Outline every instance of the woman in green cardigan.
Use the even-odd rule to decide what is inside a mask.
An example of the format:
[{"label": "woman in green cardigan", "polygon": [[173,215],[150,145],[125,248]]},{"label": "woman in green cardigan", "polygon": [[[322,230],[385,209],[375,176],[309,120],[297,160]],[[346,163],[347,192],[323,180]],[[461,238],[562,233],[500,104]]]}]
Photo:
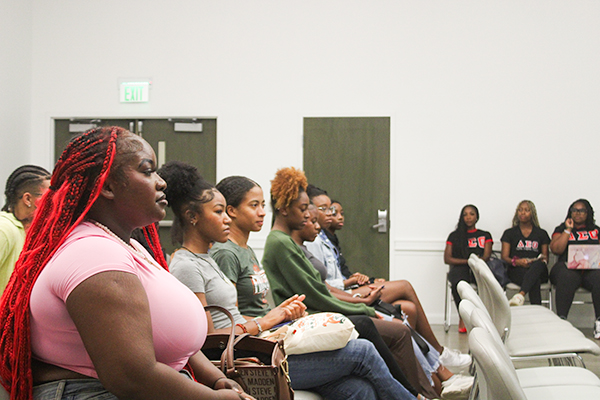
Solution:
[{"label": "woman in green cardigan", "polygon": [[271,202],[274,215],[274,223],[265,245],[262,263],[268,277],[274,300],[276,304],[296,293],[306,295],[304,302],[310,312],[337,312],[347,315],[367,315],[371,317],[380,334],[394,355],[395,359],[410,382],[419,392],[427,397],[438,397],[441,391],[441,387],[434,389],[415,358],[409,330],[404,324],[385,321],[377,318],[374,309],[364,304],[353,304],[339,300],[331,295],[315,269],[291,236],[291,231],[302,229],[309,219],[309,199],[306,193],[307,181],[303,172],[291,167],[278,170],[275,179],[271,181]]}]

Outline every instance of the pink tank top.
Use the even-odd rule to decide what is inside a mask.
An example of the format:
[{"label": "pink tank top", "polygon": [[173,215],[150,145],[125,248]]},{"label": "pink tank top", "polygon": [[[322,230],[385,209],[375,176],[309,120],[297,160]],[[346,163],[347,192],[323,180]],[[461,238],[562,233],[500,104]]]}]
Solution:
[{"label": "pink tank top", "polygon": [[[155,353],[157,360],[179,371],[185,366],[189,358],[201,349],[207,334],[207,320],[201,302],[191,291],[170,274],[127,248],[100,228],[88,222],[78,225],[40,273],[32,291],[30,307],[31,313],[31,342],[33,357],[42,361],[89,376],[97,378],[97,373],[66,307],[66,301],[69,295],[81,282],[98,273],[108,271],[120,271],[137,275],[148,296]],[[132,244],[150,260],[153,259],[140,244],[132,240]],[[107,326],[107,335],[111,329]]]}]

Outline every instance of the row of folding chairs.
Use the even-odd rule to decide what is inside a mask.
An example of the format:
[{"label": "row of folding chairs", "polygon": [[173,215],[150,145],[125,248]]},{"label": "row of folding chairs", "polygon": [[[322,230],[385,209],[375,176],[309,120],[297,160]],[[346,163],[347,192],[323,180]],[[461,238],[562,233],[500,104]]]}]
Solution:
[{"label": "row of folding chairs", "polygon": [[[446,279],[444,314],[444,328],[445,332],[448,332],[451,326],[452,312],[453,305],[451,287],[451,283],[448,278],[448,273]],[[541,283],[541,291],[544,295],[541,303],[547,305],[548,309],[555,311],[554,304],[555,287],[549,282]],[[592,304],[590,291],[582,287],[577,289],[575,299],[573,300],[573,304],[581,305],[586,304]],[[516,293],[520,291],[520,286],[509,281],[505,289],[507,293]],[[554,265],[558,259],[555,255],[551,254],[548,265]],[[471,286],[475,289],[477,288],[476,284],[472,282]]]},{"label": "row of folding chairs", "polygon": [[[469,258],[469,265],[473,271],[479,290],[479,295],[467,282],[461,282],[458,287],[461,300],[459,311],[469,333],[469,344],[474,360],[476,382],[471,393],[471,399],[508,400],[560,399],[568,397],[600,399],[600,379],[590,371],[575,366],[586,367],[578,354],[585,353],[600,355],[600,348],[569,323],[560,319],[545,307],[537,306],[526,306],[510,308],[502,289],[485,263],[476,256]],[[515,369],[513,361],[545,359],[550,366],[521,369]]]}]

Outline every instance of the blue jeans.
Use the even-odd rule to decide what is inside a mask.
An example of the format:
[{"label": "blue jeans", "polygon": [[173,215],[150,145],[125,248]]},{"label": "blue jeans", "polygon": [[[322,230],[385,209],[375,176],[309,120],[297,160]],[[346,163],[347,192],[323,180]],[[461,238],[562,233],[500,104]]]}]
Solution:
[{"label": "blue jeans", "polygon": [[[104,388],[98,379],[89,378],[91,379],[71,379],[54,381],[34,386],[33,391],[33,399],[38,400],[118,400],[118,398]],[[190,374],[183,369],[180,373],[191,379]]]},{"label": "blue jeans", "polygon": [[299,390],[313,390],[329,400],[372,400],[383,399],[414,400],[415,398],[406,388],[393,378],[383,360],[371,342],[363,339],[356,339],[349,342],[344,348],[333,351],[312,353],[288,356],[289,372],[293,388]]},{"label": "blue jeans", "polygon": [[70,379],[66,380],[55,381],[35,386],[33,389],[33,396],[34,400],[59,400],[63,399],[76,400],[118,400],[116,396],[107,391],[98,379]]}]

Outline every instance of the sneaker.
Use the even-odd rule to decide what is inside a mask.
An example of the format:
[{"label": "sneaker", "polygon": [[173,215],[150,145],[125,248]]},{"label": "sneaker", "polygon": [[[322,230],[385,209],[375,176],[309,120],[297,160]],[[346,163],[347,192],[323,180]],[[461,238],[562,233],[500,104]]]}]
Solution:
[{"label": "sneaker", "polygon": [[442,390],[441,395],[442,399],[447,400],[464,400],[468,399],[474,381],[474,377],[456,374],[450,378],[442,383]]},{"label": "sneaker", "polygon": [[599,318],[595,321],[594,328],[594,332],[593,332],[595,340],[596,339],[600,339],[600,318]]},{"label": "sneaker", "polygon": [[468,367],[471,363],[471,356],[467,354],[463,354],[456,350],[445,347],[444,348],[439,358],[440,363],[449,369],[459,369]]},{"label": "sneaker", "polygon": [[525,300],[524,296],[519,293],[517,293],[511,298],[509,302],[509,306],[521,306],[523,305]]}]

